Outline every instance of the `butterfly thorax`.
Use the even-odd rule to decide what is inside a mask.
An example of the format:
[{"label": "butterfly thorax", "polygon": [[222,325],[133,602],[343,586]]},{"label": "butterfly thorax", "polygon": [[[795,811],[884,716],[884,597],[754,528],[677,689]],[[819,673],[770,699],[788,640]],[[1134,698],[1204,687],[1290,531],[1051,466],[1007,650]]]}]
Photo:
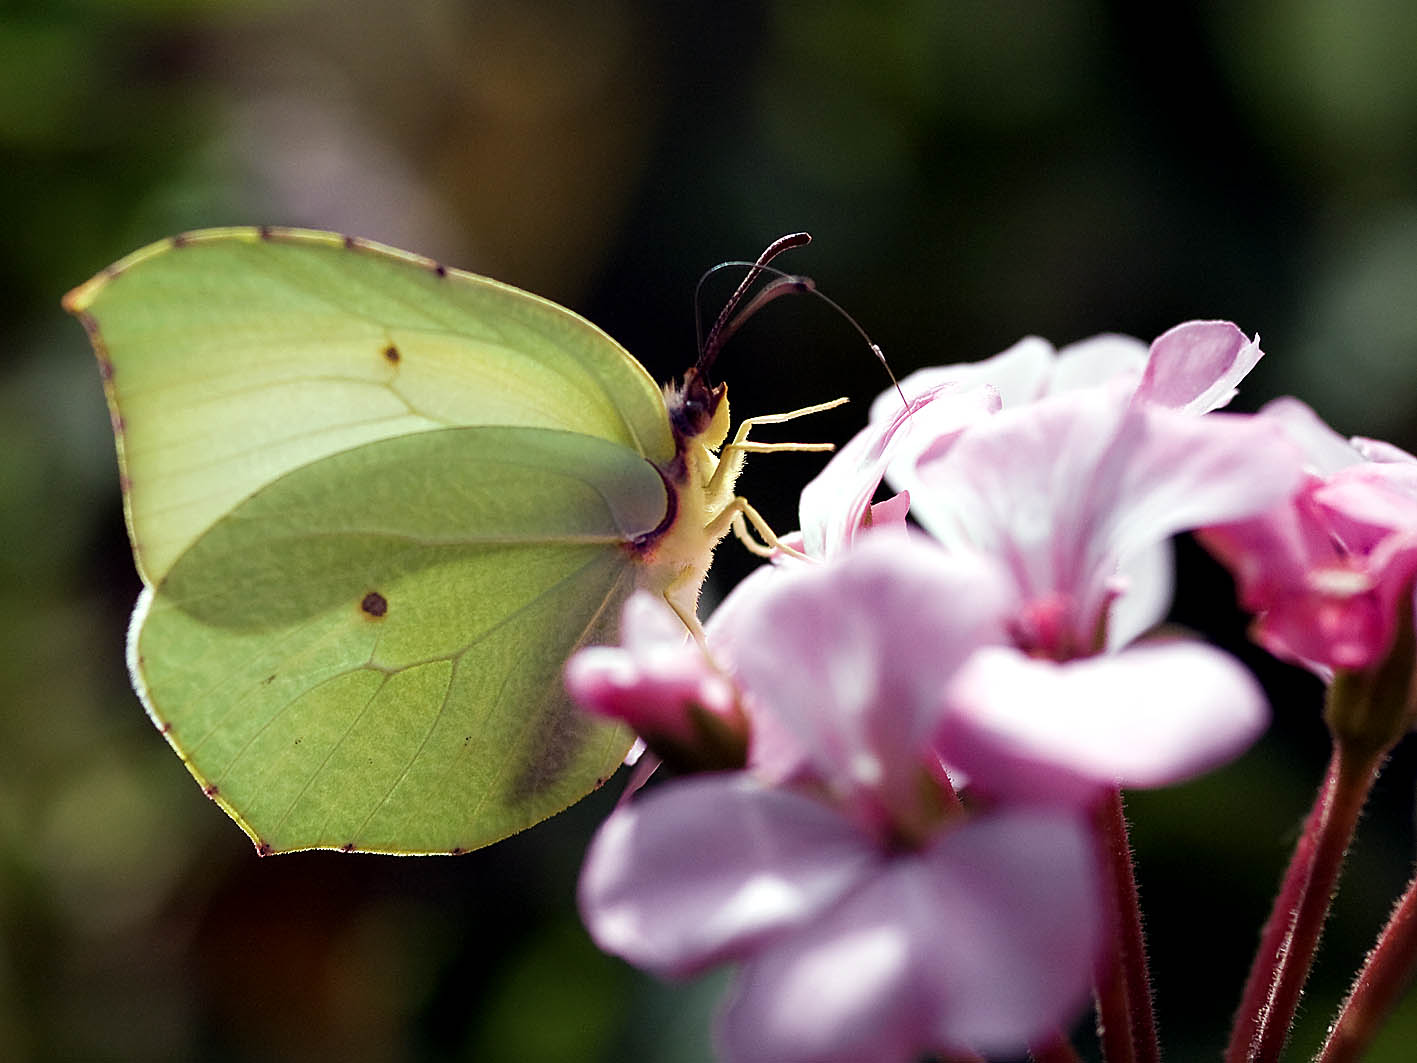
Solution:
[{"label": "butterfly thorax", "polygon": [[725,516],[735,497],[735,483],[742,464],[742,453],[735,450],[721,462],[718,452],[728,434],[730,418],[725,384],[709,389],[691,371],[682,387],[666,396],[677,449],[674,458],[660,470],[672,497],[665,524],[635,545],[642,561],[642,584],[654,592],[663,594],[686,615],[694,615],[699,589],[711,564],[713,549],[731,526]]}]

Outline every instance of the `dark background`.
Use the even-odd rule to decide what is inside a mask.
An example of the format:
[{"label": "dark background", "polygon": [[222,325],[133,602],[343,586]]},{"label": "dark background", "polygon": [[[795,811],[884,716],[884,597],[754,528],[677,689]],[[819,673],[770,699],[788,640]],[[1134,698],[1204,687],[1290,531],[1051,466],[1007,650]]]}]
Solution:
[{"label": "dark background", "polygon": [[[1063,344],[1105,330],[1151,337],[1185,318],[1228,318],[1263,336],[1268,357],[1246,383],[1237,408],[1296,393],[1342,430],[1417,446],[1417,6],[1406,0],[1229,0],[1168,6],[1079,0],[728,2],[236,2],[217,0],[10,0],[0,14],[0,341],[0,632],[0,1058],[684,1061],[708,1059],[707,1018],[722,980],[665,988],[592,950],[571,905],[577,864],[610,793],[500,846],[454,860],[309,854],[258,860],[241,832],[200,794],[129,692],[121,654],[127,613],[136,594],[100,385],[82,330],[58,310],[62,293],[133,248],[188,227],[265,222],[351,231],[519,284],[575,307],[617,336],[661,379],[679,374],[694,356],[693,284],[717,260],[751,257],[780,233],[805,228],[817,241],[784,259],[851,311],[902,373],[921,365],[985,358],[1031,332]],[[1204,781],[1131,799],[1164,1039],[1172,1060],[1217,1059],[1258,927],[1327,755],[1316,682],[1246,647],[1227,578],[1184,542],[1177,619],[1235,646],[1270,686],[1276,725],[1255,752]],[[818,300],[777,302],[732,343],[721,362],[738,414],[780,411],[847,393],[853,405],[775,436],[845,441],[885,379],[863,342]],[[1400,748],[1363,826],[1292,1054],[1310,1052],[1411,868],[1414,772],[1411,751]],[[821,460],[794,454],[754,459],[740,486],[778,529],[795,527],[795,496]],[[1372,1060],[1410,1060],[1417,1000],[1402,1008]],[[713,595],[750,567],[731,542],[722,547]],[[709,317],[731,284],[707,296]]]}]

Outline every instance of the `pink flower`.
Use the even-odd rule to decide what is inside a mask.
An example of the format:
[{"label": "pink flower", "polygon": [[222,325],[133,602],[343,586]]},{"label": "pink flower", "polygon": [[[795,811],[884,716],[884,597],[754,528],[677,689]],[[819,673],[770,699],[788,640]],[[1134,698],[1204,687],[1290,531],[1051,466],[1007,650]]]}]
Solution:
[{"label": "pink flower", "polygon": [[1417,458],[1387,444],[1358,439],[1345,442],[1303,404],[1291,399],[1268,404],[1258,416],[1280,428],[1306,455],[1307,475],[1297,491],[1251,519],[1212,526],[1200,534],[1201,541],[1231,570],[1237,581],[1241,605],[1257,614],[1252,637],[1279,657],[1304,664],[1327,676],[1333,669],[1360,670],[1376,665],[1391,649],[1400,609],[1411,610],[1417,565]]},{"label": "pink flower", "polygon": [[621,647],[590,647],[574,655],[565,666],[565,682],[568,693],[582,707],[597,714],[627,723],[657,755],[675,767],[701,769],[742,766],[746,751],[748,727],[732,684],[716,670],[704,650],[691,639],[683,623],[658,596],[639,590],[626,603],[622,612]]},{"label": "pink flower", "polygon": [[[1143,432],[1153,437],[1153,458],[1166,448],[1159,437],[1168,430],[1183,451],[1188,430],[1180,420],[1167,430],[1165,413],[1201,414],[1225,404],[1262,354],[1258,345],[1229,322],[1193,321],[1171,328],[1148,347],[1131,337],[1104,335],[1059,350],[1033,336],[985,362],[923,370],[901,382],[906,395],[924,403],[908,445],[896,444],[886,477],[895,489],[911,496],[912,515],[951,549],[973,547],[1013,565],[1026,599],[1019,622],[1030,650],[1068,656],[1097,650],[1100,637],[1118,647],[1155,624],[1169,608],[1172,574],[1169,535],[1195,525],[1205,512],[1165,511],[1164,486],[1203,471],[1198,460],[1144,470],[1142,461],[1130,463],[1147,481],[1137,486],[1119,481],[1128,446]],[[949,390],[958,410],[970,394],[998,397],[1004,420],[978,415],[945,431],[933,430],[928,418],[933,398]],[[1037,566],[1085,563],[1077,549],[1092,551],[1093,574],[1055,572],[1073,586],[1047,586]],[[1153,526],[1127,529],[1124,541],[1103,541],[1119,529],[1087,525],[1117,517],[1136,524],[1144,496],[1151,505]],[[900,408],[900,396],[887,390],[873,404],[871,434]],[[981,433],[991,440],[967,446],[947,464],[940,461],[958,441]],[[1192,427],[1197,440],[1226,436],[1227,428]],[[1236,477],[1223,477],[1214,483],[1232,485],[1257,467],[1251,460]],[[1057,445],[1072,465],[1062,466],[1051,451]],[[1158,426],[1147,423],[1146,411],[1160,413]],[[1135,503],[1125,496],[1135,486],[1142,488]],[[949,493],[961,485],[965,492],[956,503]],[[1090,483],[1092,476],[1113,477],[1112,482]],[[1011,486],[1021,473],[1020,491]]]},{"label": "pink flower", "polygon": [[[950,550],[991,557],[1008,569],[1020,602],[1013,621],[1014,643],[1029,653],[1064,660],[1122,644],[1160,620],[1169,604],[1169,558],[1157,576],[1158,553],[1173,533],[1257,513],[1291,494],[1300,477],[1297,458],[1276,426],[1238,415],[1193,416],[1147,403],[1132,403],[1130,387],[1119,384],[1062,392],[981,420],[918,457],[911,476],[912,515]],[[1118,628],[1114,608],[1121,598],[1130,608],[1124,627]]]},{"label": "pink flower", "polygon": [[[1005,409],[1080,388],[1123,380],[1140,400],[1199,414],[1225,406],[1235,394],[1235,387],[1262,356],[1257,337],[1250,341],[1233,323],[1217,321],[1191,321],[1173,327],[1148,346],[1133,337],[1105,334],[1057,350],[1039,337],[1028,337],[1000,354],[980,362],[930,368],[915,372],[900,383],[905,395],[912,399],[946,384],[962,392],[988,386],[996,392]],[[888,418],[901,405],[899,396],[892,389],[879,396],[871,410],[872,422]]]},{"label": "pink flower", "polygon": [[[1085,803],[1110,786],[1156,786],[1190,777],[1241,752],[1267,723],[1267,709],[1253,680],[1228,657],[1209,647],[1183,642],[1125,648],[1165,616],[1171,584],[1169,536],[1212,521],[1212,514],[1255,514],[1288,495],[1300,479],[1299,457],[1277,426],[1237,415],[1195,415],[1231,393],[1229,383],[1258,353],[1231,325],[1193,324],[1170,331],[1152,346],[1151,361],[1116,371],[1121,340],[1093,341],[1092,366],[1112,366],[1112,380],[1079,387],[1080,373],[1034,380],[1023,399],[917,450],[910,467],[891,466],[891,478],[910,485],[913,516],[955,555],[1000,567],[1015,592],[1008,623],[1012,648],[980,651],[955,679],[937,741],[941,755],[975,781],[974,789],[1012,798]],[[1017,375],[1003,390],[1019,391]]]},{"label": "pink flower", "polygon": [[727,961],[741,965],[718,1031],[721,1050],[733,1061],[908,1061],[932,1051],[1011,1053],[1071,1020],[1084,1002],[1100,928],[1094,852],[1086,817],[1068,808],[1008,808],[968,815],[955,799],[930,743],[945,711],[943,691],[975,648],[1001,642],[1009,591],[994,569],[944,557],[936,547],[899,534],[872,536],[832,564],[784,568],[760,586],[733,642],[735,674],[757,717],[776,716],[780,730],[768,741],[793,743],[798,771],[788,780],[757,772],[705,774],[661,786],[614,813],[596,834],[581,877],[580,902],[585,923],[600,946],[663,975],[684,976]]}]

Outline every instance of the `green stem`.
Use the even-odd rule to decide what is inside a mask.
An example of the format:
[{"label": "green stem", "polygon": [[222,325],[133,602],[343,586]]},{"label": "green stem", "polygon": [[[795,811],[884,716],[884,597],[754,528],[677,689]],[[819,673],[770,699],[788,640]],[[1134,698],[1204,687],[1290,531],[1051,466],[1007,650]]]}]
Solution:
[{"label": "green stem", "polygon": [[1417,878],[1413,879],[1402,897],[1359,974],[1317,1059],[1317,1063],[1347,1063],[1361,1059],[1374,1038],[1378,1028],[1411,982],[1417,967]]}]

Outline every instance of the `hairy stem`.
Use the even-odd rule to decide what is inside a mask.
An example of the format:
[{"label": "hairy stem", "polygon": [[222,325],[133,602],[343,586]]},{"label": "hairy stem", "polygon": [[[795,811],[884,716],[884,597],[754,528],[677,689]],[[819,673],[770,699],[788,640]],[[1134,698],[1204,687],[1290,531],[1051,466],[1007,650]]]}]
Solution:
[{"label": "hairy stem", "polygon": [[1138,1063],[1159,1063],[1160,1055],[1140,907],[1126,820],[1120,789],[1113,789],[1096,809],[1096,819],[1105,848],[1104,859],[1110,903],[1112,949],[1111,961],[1098,980],[1097,991],[1099,1025],[1106,1059],[1111,1063],[1134,1059]]},{"label": "hairy stem", "polygon": [[1371,1043],[1379,1027],[1410,983],[1417,968],[1417,876],[1403,895],[1360,972],[1317,1059],[1317,1063],[1347,1063],[1361,1059]]},{"label": "hairy stem", "polygon": [[1384,755],[1337,739],[1325,784],[1321,787],[1314,812],[1306,824],[1306,834],[1312,829],[1307,867],[1291,868],[1291,872],[1303,876],[1302,884],[1281,889],[1281,898],[1290,897],[1293,905],[1274,956],[1257,958],[1272,967],[1268,990],[1253,1025],[1254,1033],[1242,1056],[1232,1057],[1254,1063],[1276,1063],[1285,1046],[1341,871],[1343,860],[1361,811]]}]

